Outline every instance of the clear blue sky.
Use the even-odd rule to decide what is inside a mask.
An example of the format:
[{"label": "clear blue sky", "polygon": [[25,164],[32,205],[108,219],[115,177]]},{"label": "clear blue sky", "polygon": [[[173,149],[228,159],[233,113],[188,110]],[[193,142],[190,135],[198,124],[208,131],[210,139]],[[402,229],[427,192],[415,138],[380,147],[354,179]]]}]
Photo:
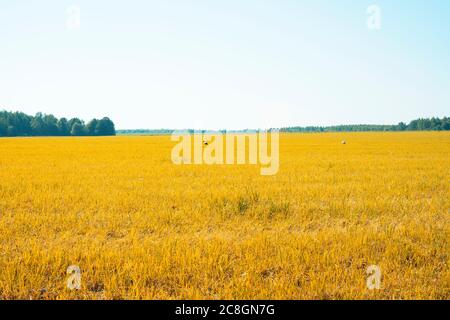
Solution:
[{"label": "clear blue sky", "polygon": [[[77,116],[86,120],[95,117],[110,116],[119,128],[196,128],[219,129],[257,128],[295,125],[320,125],[362,123],[395,123],[419,117],[450,115],[450,1],[391,0],[387,1],[339,0],[330,1],[272,0],[157,0],[128,1],[82,0],[6,0],[0,2],[0,109],[18,110],[33,114],[39,111],[67,117]],[[367,29],[367,7],[376,3],[381,9],[381,31]],[[80,29],[67,28],[67,9],[71,4],[80,7]]]}]

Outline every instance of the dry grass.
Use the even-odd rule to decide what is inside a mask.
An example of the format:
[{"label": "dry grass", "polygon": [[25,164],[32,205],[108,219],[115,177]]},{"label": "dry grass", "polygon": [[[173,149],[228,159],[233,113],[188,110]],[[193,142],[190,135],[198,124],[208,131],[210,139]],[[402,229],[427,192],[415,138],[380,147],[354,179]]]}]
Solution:
[{"label": "dry grass", "polygon": [[[170,158],[173,142],[167,137],[55,138],[22,138],[0,139],[0,299],[63,299],[70,298],[93,299],[170,299],[174,298],[209,299],[342,299],[382,298],[449,299],[450,278],[449,263],[450,222],[449,217],[450,133],[362,133],[281,135],[280,170],[276,176],[260,176],[258,166],[174,166]],[[82,271],[82,290],[72,292],[66,288],[66,270],[69,265],[79,265]],[[383,274],[381,290],[367,290],[366,285],[366,267],[374,264],[380,266]]]}]

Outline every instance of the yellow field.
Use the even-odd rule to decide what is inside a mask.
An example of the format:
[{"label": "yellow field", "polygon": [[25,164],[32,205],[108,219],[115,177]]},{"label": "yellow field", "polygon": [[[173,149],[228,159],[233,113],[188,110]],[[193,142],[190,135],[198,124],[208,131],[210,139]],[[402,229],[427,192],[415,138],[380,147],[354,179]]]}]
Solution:
[{"label": "yellow field", "polygon": [[[260,176],[259,166],[174,165],[171,161],[171,137],[45,138],[0,138],[0,298],[5,299],[141,299],[267,299],[353,299],[374,298],[389,299],[412,298],[450,299],[449,247],[450,231],[450,132],[431,133],[381,133],[293,134],[280,136],[280,170],[276,176]],[[382,270],[381,290],[369,290],[366,286],[366,268],[377,264]],[[82,290],[69,290],[66,286],[68,265],[78,265],[81,269]]]}]

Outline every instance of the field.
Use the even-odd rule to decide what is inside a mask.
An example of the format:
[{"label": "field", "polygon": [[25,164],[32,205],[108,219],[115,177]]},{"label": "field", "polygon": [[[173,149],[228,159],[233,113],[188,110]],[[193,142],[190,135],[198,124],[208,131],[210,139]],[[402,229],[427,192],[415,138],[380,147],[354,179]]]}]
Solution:
[{"label": "field", "polygon": [[[280,136],[280,169],[276,176],[261,176],[258,165],[174,165],[171,160],[172,143],[169,136],[152,137],[12,138],[0,139],[0,299],[339,299],[450,299],[450,218],[450,132],[403,132],[393,133],[286,134]],[[67,267],[75,264],[81,268],[81,290],[67,289]],[[382,275],[380,290],[368,290],[366,269],[372,265],[379,266]]]}]

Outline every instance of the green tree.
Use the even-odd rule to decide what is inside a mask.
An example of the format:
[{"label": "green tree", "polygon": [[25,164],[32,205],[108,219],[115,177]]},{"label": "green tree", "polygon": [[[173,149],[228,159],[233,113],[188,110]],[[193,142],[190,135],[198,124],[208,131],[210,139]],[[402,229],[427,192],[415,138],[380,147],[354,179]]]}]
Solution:
[{"label": "green tree", "polygon": [[43,119],[42,114],[37,114],[31,121],[31,125],[32,135],[36,136],[40,136],[45,135],[45,124]]},{"label": "green tree", "polygon": [[114,123],[108,118],[106,117],[98,121],[97,125],[96,130],[97,135],[104,136],[109,136],[114,135],[116,134],[115,130],[115,126]]},{"label": "green tree", "polygon": [[398,125],[398,129],[399,131],[403,131],[407,129],[407,125],[403,122],[400,122]]},{"label": "green tree", "polygon": [[59,130],[57,125],[58,123],[58,119],[52,115],[45,115],[43,118],[44,123],[44,127],[45,133],[44,135],[49,136],[55,136],[59,135]]},{"label": "green tree", "polygon": [[418,120],[414,120],[412,121],[408,124],[408,125],[407,129],[410,130],[420,130],[418,124],[419,121]]},{"label": "green tree", "polygon": [[71,135],[74,136],[81,136],[85,135],[85,128],[81,123],[75,122],[72,127],[71,131]]},{"label": "green tree", "polygon": [[8,128],[8,126],[6,120],[2,118],[0,118],[0,137],[3,136],[7,136]]},{"label": "green tree", "polygon": [[60,119],[59,119],[57,124],[58,130],[59,135],[64,136],[69,136],[70,134],[70,130],[68,122],[66,118],[62,118]]},{"label": "green tree", "polygon": [[7,136],[12,137],[17,136],[18,134],[16,127],[12,125],[9,125],[7,129]]},{"label": "green tree", "polygon": [[444,130],[450,130],[450,118],[443,117],[445,118],[442,119],[441,125],[441,129]]},{"label": "green tree", "polygon": [[70,134],[74,136],[82,136],[87,134],[87,131],[85,125],[83,121],[77,118],[72,118],[74,119],[70,119],[68,123],[70,130]]},{"label": "green tree", "polygon": [[97,126],[99,121],[96,119],[92,119],[86,126],[87,134],[91,136],[98,135],[97,128]]},{"label": "green tree", "polygon": [[32,117],[29,116],[21,112],[17,112],[13,113],[8,114],[8,124],[15,127],[15,135],[26,136],[30,136],[32,133],[30,123]]},{"label": "green tree", "polygon": [[73,126],[76,122],[77,123],[84,126],[84,125],[83,121],[77,118],[73,118],[68,121],[68,125],[70,129],[71,131]]}]

